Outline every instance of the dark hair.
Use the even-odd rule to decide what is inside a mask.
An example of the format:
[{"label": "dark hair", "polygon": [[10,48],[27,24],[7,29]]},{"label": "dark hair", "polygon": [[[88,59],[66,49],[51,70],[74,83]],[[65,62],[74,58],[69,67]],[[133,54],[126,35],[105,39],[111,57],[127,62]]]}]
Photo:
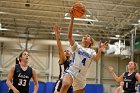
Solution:
[{"label": "dark hair", "polygon": [[16,58],[16,64],[19,64],[19,58]]},{"label": "dark hair", "polygon": [[27,50],[23,50],[20,54],[18,59],[19,63],[21,60],[20,58],[21,58],[24,52],[29,52]]}]

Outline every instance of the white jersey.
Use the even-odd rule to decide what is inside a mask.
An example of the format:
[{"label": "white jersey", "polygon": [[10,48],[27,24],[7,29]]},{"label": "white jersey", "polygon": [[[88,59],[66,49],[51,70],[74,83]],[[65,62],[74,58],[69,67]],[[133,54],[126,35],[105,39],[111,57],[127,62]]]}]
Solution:
[{"label": "white jersey", "polygon": [[96,54],[95,50],[89,48],[85,48],[80,45],[79,44],[75,42],[73,46],[71,46],[73,53],[72,62],[73,60],[73,65],[72,66],[80,70],[80,73],[83,73],[85,76],[90,65],[93,58],[93,55],[97,55]]}]

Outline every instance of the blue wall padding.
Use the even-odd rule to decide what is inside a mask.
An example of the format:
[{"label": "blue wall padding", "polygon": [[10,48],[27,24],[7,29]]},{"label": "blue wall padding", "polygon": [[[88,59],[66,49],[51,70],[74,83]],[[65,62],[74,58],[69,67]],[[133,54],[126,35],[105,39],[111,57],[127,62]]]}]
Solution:
[{"label": "blue wall padding", "polygon": [[47,82],[46,85],[46,93],[53,93],[53,91],[55,84],[54,82]]},{"label": "blue wall padding", "polygon": [[[39,82],[39,88],[38,93],[46,93],[46,83],[42,82]],[[30,93],[33,93],[34,88],[34,84],[32,80],[30,83],[29,90],[30,88]]]},{"label": "blue wall padding", "polygon": [[104,93],[103,90],[103,85],[101,84],[87,84],[85,88],[85,93]]},{"label": "blue wall padding", "polygon": [[140,93],[140,82],[138,85],[138,90]]},{"label": "blue wall padding", "polygon": [[4,80],[0,82],[0,93],[8,93],[8,87],[6,83],[6,80]]},{"label": "blue wall padding", "polygon": [[[54,82],[49,82],[45,83],[43,82],[39,82],[39,88],[38,93],[54,93],[52,92],[55,84]],[[85,93],[104,93],[103,90],[103,85],[101,84],[87,84],[85,88]],[[0,93],[8,93],[8,87],[5,80],[4,81],[0,81]],[[33,93],[34,88],[34,84],[32,80],[30,83],[30,88],[29,86],[30,90],[30,93]]]}]

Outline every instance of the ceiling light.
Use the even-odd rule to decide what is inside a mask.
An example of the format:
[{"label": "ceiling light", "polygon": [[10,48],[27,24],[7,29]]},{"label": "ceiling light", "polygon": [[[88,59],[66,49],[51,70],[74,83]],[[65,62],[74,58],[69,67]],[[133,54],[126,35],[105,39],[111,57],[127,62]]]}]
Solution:
[{"label": "ceiling light", "polygon": [[87,17],[91,17],[91,15],[84,15]]},{"label": "ceiling light", "polygon": [[[85,21],[91,21],[98,22],[98,20],[88,19],[75,18],[74,19],[74,20]],[[69,17],[64,17],[64,19],[72,19]]]},{"label": "ceiling light", "polygon": [[65,13],[65,18],[68,14],[69,13]]},{"label": "ceiling light", "polygon": [[120,35],[115,35],[115,37],[120,37]]},{"label": "ceiling light", "polygon": [[[74,36],[83,36],[80,34],[71,34]],[[60,33],[60,35],[68,35],[65,33]],[[55,32],[51,32],[51,34],[55,34]]]},{"label": "ceiling light", "polygon": [[71,34],[74,36],[82,36],[84,35],[76,34]]},{"label": "ceiling light", "polygon": [[6,12],[0,12],[0,14],[4,14]]},{"label": "ceiling light", "polygon": [[74,31],[78,33],[80,31],[78,30]]},{"label": "ceiling light", "polygon": [[[65,17],[68,16],[69,13],[65,13],[64,15]],[[91,17],[91,15],[84,15],[87,17]]]}]

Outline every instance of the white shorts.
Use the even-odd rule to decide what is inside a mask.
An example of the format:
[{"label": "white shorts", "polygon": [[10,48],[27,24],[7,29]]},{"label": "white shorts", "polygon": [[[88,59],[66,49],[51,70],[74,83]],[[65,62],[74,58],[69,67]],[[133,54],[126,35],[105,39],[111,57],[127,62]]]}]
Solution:
[{"label": "white shorts", "polygon": [[[66,72],[70,74],[72,76],[73,80],[73,84],[72,84],[74,91],[81,89],[84,89],[86,85],[86,76],[81,73],[80,70],[79,70],[76,68],[71,66]],[[86,73],[85,72],[85,74],[86,74]]]}]

